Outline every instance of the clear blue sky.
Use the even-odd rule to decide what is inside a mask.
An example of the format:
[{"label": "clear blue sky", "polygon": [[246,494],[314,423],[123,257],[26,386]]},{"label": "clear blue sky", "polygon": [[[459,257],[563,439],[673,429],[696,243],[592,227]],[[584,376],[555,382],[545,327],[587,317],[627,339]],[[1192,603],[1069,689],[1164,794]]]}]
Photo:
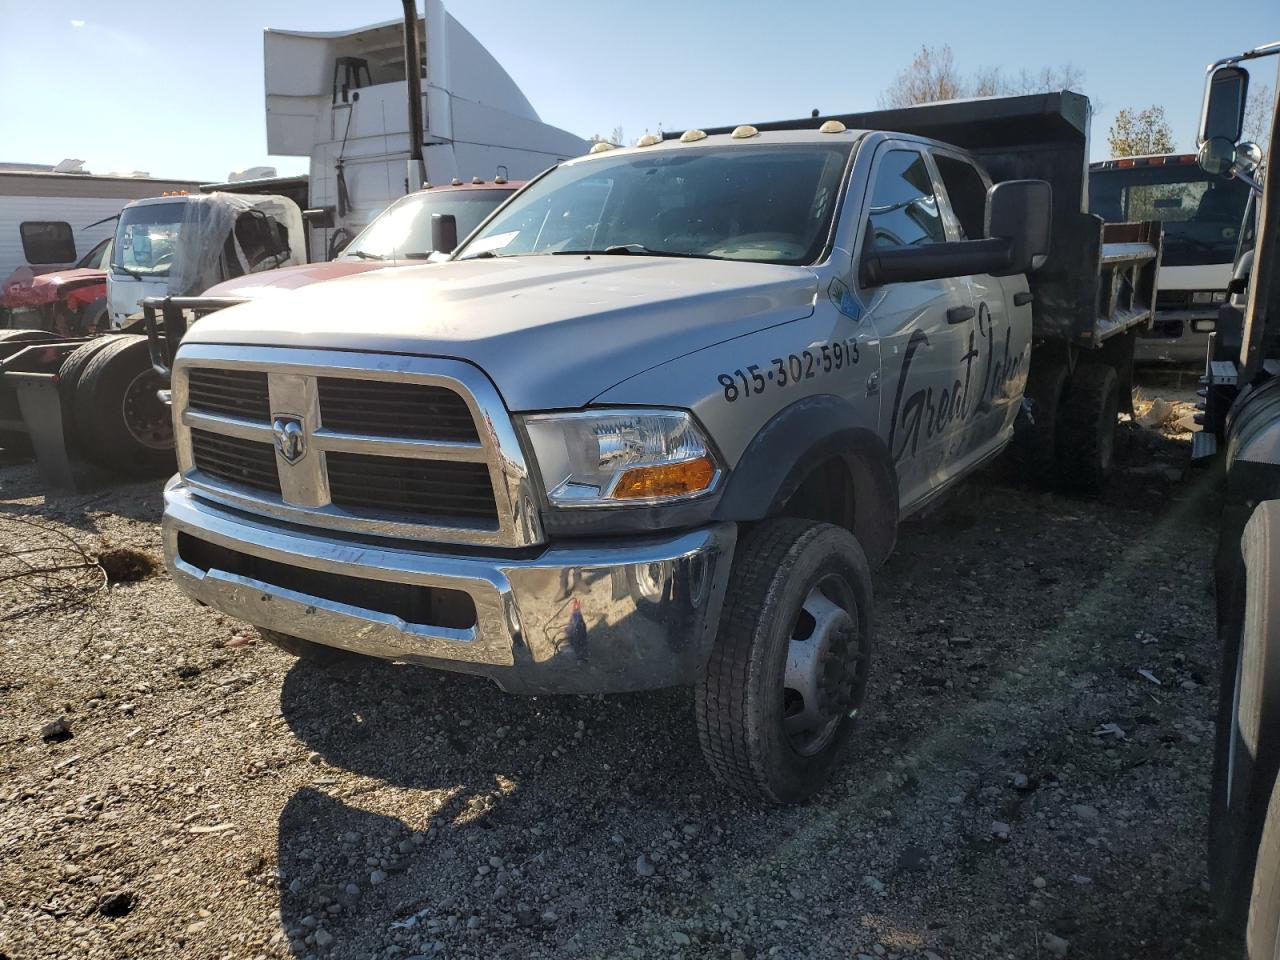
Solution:
[{"label": "clear blue sky", "polygon": [[[1260,0],[1237,7],[1198,0],[1006,2],[931,0],[880,2],[725,0],[445,0],[447,8],[502,62],[545,120],[585,136],[622,126],[629,141],[659,124],[668,129],[805,115],[815,106],[829,113],[868,108],[921,45],[950,44],[961,69],[1000,64],[1009,72],[1070,61],[1084,71],[1084,90],[1095,102],[1094,159],[1105,154],[1105,133],[1119,107],[1163,104],[1181,149],[1191,149],[1200,100],[1203,68],[1210,60],[1280,37],[1280,1]],[[48,162],[81,157],[91,170],[140,169],[159,175],[221,180],[232,169],[271,163],[283,173],[306,171],[305,159],[266,157],[261,32],[267,26],[314,30],[344,29],[401,16],[396,0],[221,0],[209,2],[138,0],[0,0],[0,90],[0,161]],[[1254,80],[1275,84],[1270,66]]]}]

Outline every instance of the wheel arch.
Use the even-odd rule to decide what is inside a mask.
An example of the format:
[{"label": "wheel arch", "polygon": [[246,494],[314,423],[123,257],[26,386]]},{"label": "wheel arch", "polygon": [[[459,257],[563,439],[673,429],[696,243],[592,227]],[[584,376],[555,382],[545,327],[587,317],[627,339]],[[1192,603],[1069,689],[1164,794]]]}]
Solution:
[{"label": "wheel arch", "polygon": [[862,425],[853,406],[839,397],[824,395],[805,398],[780,411],[757,432],[734,467],[715,511],[715,519],[747,523],[785,514],[793,498],[817,472],[839,465],[853,494],[851,527],[873,568],[880,565],[891,552],[896,540],[898,513],[897,476],[887,447],[874,431]]}]

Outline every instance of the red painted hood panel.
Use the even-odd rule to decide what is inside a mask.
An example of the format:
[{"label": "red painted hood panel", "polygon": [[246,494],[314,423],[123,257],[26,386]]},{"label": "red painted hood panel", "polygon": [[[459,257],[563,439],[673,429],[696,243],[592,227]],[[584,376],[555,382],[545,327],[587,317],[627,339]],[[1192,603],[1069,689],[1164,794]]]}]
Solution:
[{"label": "red painted hood panel", "polygon": [[[239,296],[253,298],[280,290],[292,290],[326,280],[349,276],[395,265],[384,261],[368,261],[352,259],[290,266],[248,275],[221,282],[205,291],[206,296]],[[408,265],[409,260],[400,265]]]}]

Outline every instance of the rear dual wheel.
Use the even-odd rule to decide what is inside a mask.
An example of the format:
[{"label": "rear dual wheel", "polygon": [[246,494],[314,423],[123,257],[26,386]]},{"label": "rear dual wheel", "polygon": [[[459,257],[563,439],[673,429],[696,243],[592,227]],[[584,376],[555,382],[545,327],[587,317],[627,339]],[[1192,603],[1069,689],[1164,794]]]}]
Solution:
[{"label": "rear dual wheel", "polygon": [[1050,360],[1032,369],[1025,396],[1031,401],[1033,425],[1019,439],[1018,446],[1023,467],[1032,478],[1042,484],[1081,494],[1100,494],[1106,487],[1114,471],[1117,423],[1120,406],[1120,383],[1115,367],[1104,363],[1081,363],[1071,372],[1064,360]]},{"label": "rear dual wheel", "polygon": [[821,788],[850,738],[863,704],[870,661],[872,588],[867,561],[855,537],[835,525],[781,517],[756,525],[738,546],[715,645],[695,694],[695,712],[702,751],[717,777],[738,791],[778,804],[802,801]]},{"label": "rear dual wheel", "polygon": [[65,403],[69,399],[79,445],[89,460],[114,471],[141,476],[153,475],[174,469],[174,436],[171,409],[158,398],[158,391],[167,385],[151,366],[147,337],[133,334],[115,334],[86,343],[65,359],[60,379]]}]

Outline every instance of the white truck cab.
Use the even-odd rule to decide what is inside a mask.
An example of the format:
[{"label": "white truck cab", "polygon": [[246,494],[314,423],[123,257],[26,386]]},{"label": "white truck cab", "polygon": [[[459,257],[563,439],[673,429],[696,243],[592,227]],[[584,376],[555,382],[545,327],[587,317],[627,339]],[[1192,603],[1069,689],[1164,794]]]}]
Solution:
[{"label": "white truck cab", "polygon": [[108,309],[112,328],[119,329],[142,317],[142,301],[146,298],[200,294],[219,282],[244,275],[307,262],[302,215],[296,203],[283,196],[221,193],[193,194],[179,192],[132,202],[121,211],[108,268]]},{"label": "white truck cab", "polygon": [[1136,360],[1203,364],[1209,336],[1215,329],[1219,308],[1226,302],[1249,189],[1243,181],[1211,176],[1197,166],[1195,153],[1118,158],[1090,165],[1090,211],[1111,222],[1139,220],[1158,221],[1164,226],[1157,313],[1151,328],[1140,335],[1136,347]]}]

